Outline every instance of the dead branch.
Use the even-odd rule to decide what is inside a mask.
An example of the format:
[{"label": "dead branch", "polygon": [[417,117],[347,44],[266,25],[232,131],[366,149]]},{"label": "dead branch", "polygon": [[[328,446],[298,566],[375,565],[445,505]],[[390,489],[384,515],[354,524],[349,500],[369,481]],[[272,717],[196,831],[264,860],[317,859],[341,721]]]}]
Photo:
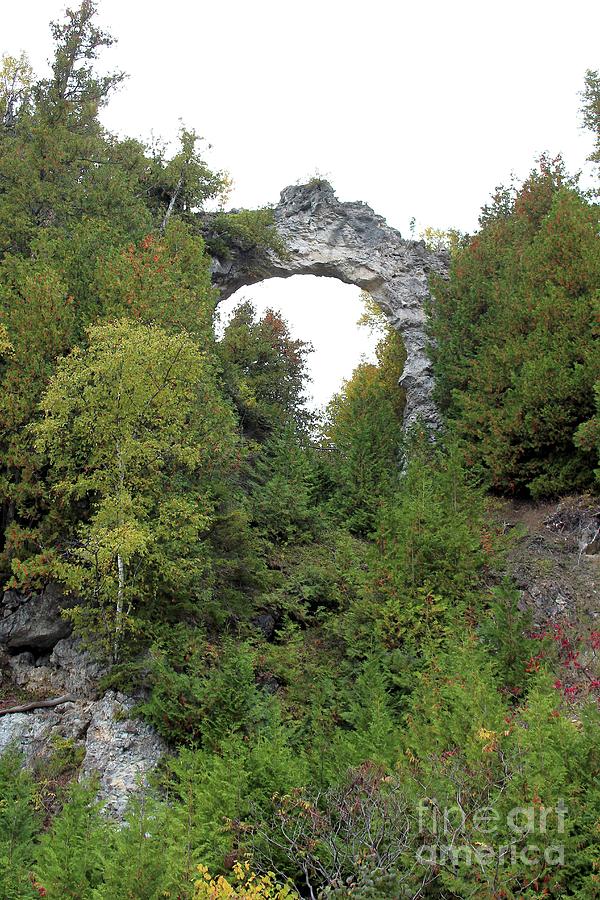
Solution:
[{"label": "dead branch", "polygon": [[11,707],[4,709],[0,709],[0,716],[16,713],[21,713],[40,708],[52,708],[67,702],[76,700],[75,695],[67,694],[57,698],[42,700],[36,700],[20,705]]}]

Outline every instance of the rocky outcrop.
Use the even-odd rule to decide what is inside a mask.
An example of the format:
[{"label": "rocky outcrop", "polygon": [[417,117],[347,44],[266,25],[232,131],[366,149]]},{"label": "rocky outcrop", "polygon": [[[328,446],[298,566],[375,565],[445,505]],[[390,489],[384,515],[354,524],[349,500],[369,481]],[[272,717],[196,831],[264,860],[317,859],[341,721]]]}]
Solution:
[{"label": "rocky outcrop", "polygon": [[144,785],[147,776],[167,750],[163,741],[149,725],[132,716],[133,700],[120,693],[109,691],[99,700],[79,699],[61,704],[53,709],[42,709],[25,713],[15,713],[0,717],[0,754],[12,745],[22,753],[28,767],[43,771],[44,761],[50,758],[57,744],[57,739],[71,741],[74,748],[82,748],[83,761],[80,770],[80,779],[98,778],[98,796],[108,814],[118,819],[123,817],[128,801]]},{"label": "rocky outcrop", "polygon": [[326,182],[318,180],[309,184],[285,188],[274,211],[275,227],[286,251],[281,255],[269,250],[261,253],[239,251],[226,260],[213,260],[213,279],[224,299],[240,288],[273,277],[288,277],[299,273],[333,277],[366,290],[380,307],[393,327],[402,333],[407,353],[406,365],[400,382],[406,390],[405,427],[420,420],[433,429],[439,425],[439,418],[432,396],[433,377],[427,352],[426,319],[425,305],[430,296],[428,281],[430,274],[446,275],[449,263],[447,254],[430,252],[423,242],[405,240],[364,202],[341,203],[336,197],[333,188]]},{"label": "rocky outcrop", "polygon": [[570,538],[577,547],[579,554],[594,555],[600,553],[600,503],[594,498],[587,496],[573,498],[567,498],[560,502],[555,510],[548,518],[545,524],[549,529],[565,538]]},{"label": "rocky outcrop", "polygon": [[500,505],[503,530],[515,530],[507,552],[508,574],[522,593],[522,607],[531,613],[536,625],[563,619],[596,628],[600,611],[598,607],[598,530],[600,526],[600,505],[597,498],[585,496],[566,497],[558,503],[551,501],[505,501]]},{"label": "rocky outcrop", "polygon": [[168,748],[152,728],[134,715],[135,700],[120,693],[109,691],[99,695],[99,680],[105,669],[71,637],[66,637],[61,611],[66,603],[57,588],[51,586],[38,594],[21,597],[13,592],[6,592],[1,609],[4,615],[0,622],[3,628],[0,646],[2,653],[1,687],[6,700],[0,704],[1,708],[13,707],[30,698],[72,696],[71,700],[46,708],[0,715],[0,754],[11,745],[22,753],[27,766],[43,772],[45,763],[54,753],[58,741],[68,740],[83,758],[80,778],[98,777],[99,794],[109,815],[121,818],[128,802]]},{"label": "rocky outcrop", "polygon": [[130,797],[145,783],[146,777],[167,751],[166,745],[153,728],[131,714],[135,702],[122,694],[109,691],[91,708],[91,718],[85,736],[85,754],[81,770],[81,778],[99,775],[99,797],[104,800],[106,812],[120,819]]},{"label": "rocky outcrop", "polygon": [[42,590],[24,595],[12,590],[5,592],[1,606],[2,616],[0,620],[0,643],[11,652],[30,649],[38,653],[51,650],[60,640],[67,637],[71,631],[71,623],[61,616],[61,612],[73,604],[61,592],[56,585],[51,584]]},{"label": "rocky outcrop", "polygon": [[87,653],[81,649],[78,642],[71,638],[59,640],[49,656],[36,656],[29,651],[7,657],[7,666],[11,679],[17,687],[33,695],[51,695],[74,694],[79,697],[89,699],[96,699],[98,680],[104,673],[104,668]]}]

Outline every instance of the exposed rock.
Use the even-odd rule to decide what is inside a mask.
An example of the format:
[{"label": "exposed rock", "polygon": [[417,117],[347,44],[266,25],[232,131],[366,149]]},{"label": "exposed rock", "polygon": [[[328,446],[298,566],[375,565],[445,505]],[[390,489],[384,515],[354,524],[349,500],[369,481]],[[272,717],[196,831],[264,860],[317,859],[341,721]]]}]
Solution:
[{"label": "exposed rock", "polygon": [[225,261],[213,260],[213,279],[224,299],[240,288],[273,277],[288,277],[299,273],[333,277],[368,291],[394,328],[402,333],[407,353],[406,365],[400,382],[406,390],[405,428],[420,420],[433,429],[439,425],[439,416],[432,398],[433,378],[427,347],[425,303],[429,298],[428,276],[433,273],[445,276],[449,265],[448,254],[429,252],[424,243],[404,239],[367,205],[361,202],[343,203],[338,200],[331,185],[321,180],[305,185],[288,187],[282,191],[280,202],[274,209],[275,228],[287,248],[283,258],[271,251],[247,253],[242,250]]},{"label": "exposed rock", "polygon": [[18,686],[34,693],[56,694],[73,693],[79,697],[92,699],[97,696],[97,680],[105,671],[103,666],[92,658],[89,653],[81,650],[79,642],[71,637],[58,642],[49,656],[36,658],[28,651],[9,658],[8,664],[13,674],[13,679]]},{"label": "exposed rock", "polygon": [[61,611],[72,605],[72,601],[65,597],[56,585],[50,584],[41,591],[22,595],[13,590],[5,592],[2,603],[2,617],[0,621],[0,643],[11,651],[30,650],[37,652],[51,650],[59,640],[67,637],[71,631],[71,623],[61,617]]},{"label": "exposed rock", "polygon": [[501,505],[505,528],[518,524],[524,531],[512,544],[508,554],[509,572],[516,585],[522,592],[522,606],[531,611],[535,623],[543,624],[550,620],[567,620],[593,623],[599,616],[598,557],[589,552],[589,535],[594,533],[594,523],[600,513],[598,502],[584,496],[565,499],[557,504],[551,501],[531,502],[506,501]]},{"label": "exposed rock", "polygon": [[104,801],[106,813],[116,818],[122,818],[128,801],[144,782],[145,777],[156,765],[167,749],[163,741],[150,726],[130,716],[134,702],[123,695],[108,691],[99,701],[79,700],[67,703],[50,710],[38,710],[28,713],[15,713],[0,718],[0,754],[12,745],[23,753],[27,767],[42,771],[45,760],[51,758],[56,738],[72,740],[74,745],[82,747],[85,754],[80,771],[80,780],[95,776],[99,777],[99,798]]},{"label": "exposed rock", "polygon": [[118,818],[123,815],[128,799],[140,787],[149,771],[154,768],[167,749],[165,744],[152,727],[135,718],[130,718],[130,712],[135,702],[121,694],[110,691],[100,701],[92,705],[92,716],[85,740],[85,755],[81,770],[81,777],[85,778],[97,773],[100,779],[99,795],[104,800],[107,812]]},{"label": "exposed rock", "polygon": [[135,700],[110,691],[98,699],[98,679],[104,670],[73,638],[58,641],[51,655],[44,658],[36,657],[28,651],[7,658],[5,662],[15,685],[38,696],[56,696],[71,692],[78,698],[49,709],[36,709],[29,712],[8,714],[0,717],[0,754],[11,744],[22,752],[27,766],[43,772],[45,760],[51,758],[57,738],[68,739],[77,747],[81,747],[84,755],[80,772],[82,778],[97,775],[99,779],[99,795],[106,803],[106,812],[120,819],[130,797],[168,748],[152,728],[132,715]]},{"label": "exposed rock", "polygon": [[556,509],[545,521],[546,526],[555,533],[559,534],[576,545],[580,554],[594,555],[600,552],[600,505],[598,501],[586,496],[573,498],[567,498],[559,503]]},{"label": "exposed rock", "polygon": [[262,633],[267,640],[271,640],[274,635],[276,627],[276,619],[270,612],[262,612],[253,619],[253,623]]}]

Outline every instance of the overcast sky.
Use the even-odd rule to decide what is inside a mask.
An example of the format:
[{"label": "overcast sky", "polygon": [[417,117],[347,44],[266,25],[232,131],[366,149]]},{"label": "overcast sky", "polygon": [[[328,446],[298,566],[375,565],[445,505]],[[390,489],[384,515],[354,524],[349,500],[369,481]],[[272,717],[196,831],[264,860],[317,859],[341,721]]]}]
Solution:
[{"label": "overcast sky", "polygon": [[[213,144],[208,158],[215,167],[227,169],[233,178],[232,206],[254,207],[276,202],[282,187],[319,173],[331,180],[341,200],[364,200],[407,236],[411,217],[421,225],[474,230],[479,210],[497,184],[507,181],[512,171],[523,177],[541,152],[562,153],[571,172],[583,168],[593,140],[581,129],[578,112],[585,68],[600,68],[600,3],[595,0],[506,0],[493,2],[478,0],[372,0],[358,3],[351,0],[211,0],[168,0],[100,0],[100,19],[118,39],[118,45],[105,56],[107,63],[131,75],[104,115],[107,126],[125,135],[174,139],[181,119]],[[322,403],[350,371],[368,342],[355,323],[361,309],[356,288],[306,276],[245,288],[242,295],[282,309],[298,336],[312,340],[318,351],[313,362],[315,398]],[[65,0],[3,0],[0,51],[14,53],[25,50],[39,73],[51,53],[47,23],[65,8]]]}]

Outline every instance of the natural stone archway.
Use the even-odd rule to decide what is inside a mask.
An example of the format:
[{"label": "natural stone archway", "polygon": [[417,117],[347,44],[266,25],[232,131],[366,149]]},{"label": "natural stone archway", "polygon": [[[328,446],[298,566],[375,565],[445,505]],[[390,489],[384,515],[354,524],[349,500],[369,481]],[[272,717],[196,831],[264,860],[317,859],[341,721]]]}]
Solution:
[{"label": "natural stone archway", "polygon": [[327,182],[317,181],[311,184],[284,188],[278,205],[273,209],[275,226],[286,248],[285,256],[280,257],[272,251],[235,254],[227,261],[213,260],[213,280],[224,300],[240,288],[273,277],[286,277],[302,274],[333,277],[368,291],[394,328],[402,334],[407,354],[405,368],[400,381],[406,392],[405,428],[420,420],[430,428],[438,427],[439,417],[432,397],[433,377],[426,351],[425,302],[429,298],[428,277],[431,273],[446,275],[449,262],[447,254],[430,252],[422,242],[405,240],[364,202],[341,203],[336,197],[333,188]]}]

